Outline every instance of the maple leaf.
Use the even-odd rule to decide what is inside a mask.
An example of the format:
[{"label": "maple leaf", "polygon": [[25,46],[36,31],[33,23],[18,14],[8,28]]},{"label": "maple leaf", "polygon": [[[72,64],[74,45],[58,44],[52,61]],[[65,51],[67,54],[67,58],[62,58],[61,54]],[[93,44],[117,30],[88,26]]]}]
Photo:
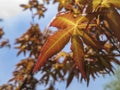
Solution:
[{"label": "maple leaf", "polygon": [[41,51],[41,53],[38,59],[38,61],[35,67],[34,68],[33,72],[36,72],[38,69],[39,68],[46,62],[46,60],[52,56],[60,51],[62,50],[60,49],[64,49],[62,48],[66,45],[70,38],[70,36],[69,32],[67,32],[63,30],[60,30],[53,35],[49,37],[47,41],[44,45]]},{"label": "maple leaf", "polygon": [[[47,42],[46,42],[42,48],[40,55],[36,64],[34,68],[33,72],[35,72],[45,63],[47,59],[51,57],[61,51],[68,42],[71,37],[72,39],[72,50],[74,54],[73,53],[73,57],[77,67],[78,67],[84,79],[86,79],[86,77],[84,67],[84,63],[83,59],[84,55],[84,52],[81,40],[78,37],[81,37],[85,42],[87,45],[92,47],[93,46],[97,48],[97,50],[100,46],[100,45],[97,41],[90,37],[87,33],[82,30],[86,28],[86,26],[91,27],[92,25],[92,24],[88,26],[88,24],[84,22],[88,22],[90,20],[87,17],[83,16],[73,17],[73,14],[71,12],[67,12],[65,13],[59,13],[56,17],[51,23],[50,26],[58,28],[58,31],[48,38]],[[76,36],[77,34],[77,37],[75,37],[73,36]]]},{"label": "maple leaf", "polygon": [[86,78],[86,76],[84,68],[84,49],[83,44],[79,36],[74,35],[72,38],[71,42],[72,44],[71,48],[73,52],[73,59],[75,60],[76,64],[80,70],[81,73],[84,78]]},{"label": "maple leaf", "polygon": [[58,5],[58,11],[60,11],[64,8],[65,9],[72,9],[72,4],[71,6],[72,0],[54,0],[53,3],[58,3],[56,2],[60,3]]},{"label": "maple leaf", "polygon": [[91,8],[89,9],[88,9],[89,11],[88,12],[92,11],[90,10],[91,9],[94,11],[99,10],[99,8],[104,8],[102,9],[107,8],[109,8],[114,7],[118,9],[120,9],[120,0],[91,0],[91,2],[89,4],[88,8]]},{"label": "maple leaf", "polygon": [[103,7],[104,6],[112,7],[113,6],[119,9],[120,9],[120,0],[103,0],[102,3]]},{"label": "maple leaf", "polygon": [[[120,15],[117,11],[117,10],[113,8],[110,8],[105,11],[107,11],[105,15],[105,18],[108,24],[108,28],[113,32],[114,32],[114,34],[119,41],[120,41],[120,29],[119,31],[120,27],[120,24],[119,26],[120,20]],[[113,18],[114,18],[114,19],[113,20]]]}]

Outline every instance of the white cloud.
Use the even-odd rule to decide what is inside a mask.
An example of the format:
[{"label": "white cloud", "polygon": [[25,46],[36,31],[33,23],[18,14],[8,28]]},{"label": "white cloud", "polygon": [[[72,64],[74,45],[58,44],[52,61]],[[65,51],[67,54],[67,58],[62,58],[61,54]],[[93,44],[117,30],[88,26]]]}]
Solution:
[{"label": "white cloud", "polygon": [[28,0],[0,0],[0,18],[3,18],[4,19],[13,17],[21,12],[22,12],[22,7],[21,9],[20,4],[24,4],[28,2]]}]

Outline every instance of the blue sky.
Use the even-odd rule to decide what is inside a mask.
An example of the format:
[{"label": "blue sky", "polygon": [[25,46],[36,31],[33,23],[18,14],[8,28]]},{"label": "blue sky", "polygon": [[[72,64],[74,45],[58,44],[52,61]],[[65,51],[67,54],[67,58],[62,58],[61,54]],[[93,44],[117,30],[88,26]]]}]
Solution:
[{"label": "blue sky", "polygon": [[[22,9],[18,7],[20,3],[26,3],[27,0],[10,0],[12,1],[6,0],[2,0],[0,3],[2,6],[0,5],[0,8],[3,7],[5,8],[0,10],[3,13],[0,13],[0,17],[1,17],[5,20],[2,22],[0,22],[0,26],[5,30],[5,36],[3,37],[7,38],[7,36],[10,40],[10,42],[12,45],[11,49],[6,48],[0,49],[0,85],[6,83],[11,78],[12,74],[12,72],[15,68],[15,64],[20,60],[24,58],[23,55],[18,56],[18,57],[16,56],[17,50],[13,49],[14,47],[13,45],[15,41],[15,38],[20,37],[30,26],[31,19],[31,15],[29,11],[26,11],[22,12]],[[103,90],[103,86],[108,82],[111,80],[112,76],[110,76],[106,75],[103,79],[103,77],[99,77],[95,80],[93,80],[91,79],[89,87],[87,87],[85,82],[79,84],[75,78],[74,80],[70,86],[66,89],[65,88],[65,82],[61,83],[56,85],[60,90]],[[46,13],[45,19],[41,19],[39,22],[41,30],[42,29],[46,27],[44,26],[47,26],[49,21],[51,21],[51,20],[54,16],[57,11],[55,7],[50,5],[48,6],[49,9]],[[7,8],[8,5],[5,4],[8,2],[12,2],[10,8]],[[43,90],[40,88],[40,86],[38,90]],[[14,9],[15,8],[17,9]],[[66,49],[67,51],[67,48]]]}]

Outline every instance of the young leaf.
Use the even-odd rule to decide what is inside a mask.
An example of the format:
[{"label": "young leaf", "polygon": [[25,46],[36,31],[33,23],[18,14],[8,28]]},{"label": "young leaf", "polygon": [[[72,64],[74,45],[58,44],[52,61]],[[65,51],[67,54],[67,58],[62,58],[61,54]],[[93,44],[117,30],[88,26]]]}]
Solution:
[{"label": "young leaf", "polygon": [[81,40],[78,35],[76,35],[72,36],[71,44],[72,43],[71,47],[73,54],[73,58],[75,62],[76,66],[78,66],[79,69],[81,73],[83,78],[86,79],[86,75],[84,67],[84,49],[83,44]]}]

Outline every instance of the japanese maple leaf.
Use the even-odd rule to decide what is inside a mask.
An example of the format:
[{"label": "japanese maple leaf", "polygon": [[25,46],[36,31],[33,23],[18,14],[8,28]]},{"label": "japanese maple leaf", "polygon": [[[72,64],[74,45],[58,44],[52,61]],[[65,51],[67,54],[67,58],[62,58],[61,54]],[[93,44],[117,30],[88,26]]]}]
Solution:
[{"label": "japanese maple leaf", "polygon": [[[119,40],[117,41],[120,41],[120,15],[115,8],[111,8],[107,9],[107,11],[105,17],[106,20],[108,25],[105,26],[108,28],[113,32],[114,32],[115,37]],[[113,20],[113,18],[114,18],[114,19]]]},{"label": "japanese maple leaf", "polygon": [[[69,41],[71,37],[71,49],[73,53],[73,58],[77,67],[78,67],[81,73],[83,78],[86,79],[86,73],[84,67],[84,50],[83,41],[88,45],[95,48],[99,48],[99,46],[98,42],[87,33],[82,30],[85,29],[87,25],[88,24],[84,22],[88,22],[89,19],[87,17],[83,16],[73,17],[73,14],[70,12],[66,12],[68,13],[59,13],[56,17],[51,23],[50,26],[58,28],[58,32],[57,30],[52,36],[50,36],[42,48],[37,62],[34,68],[33,72],[36,72],[41,66],[45,64],[45,63],[48,59],[62,50]],[[93,24],[89,25],[90,26]],[[82,37],[82,41],[81,39]]]},{"label": "japanese maple leaf", "polygon": [[103,7],[107,8],[114,7],[120,9],[120,0],[92,0],[91,3],[92,8],[95,9],[99,6],[99,7]]}]

